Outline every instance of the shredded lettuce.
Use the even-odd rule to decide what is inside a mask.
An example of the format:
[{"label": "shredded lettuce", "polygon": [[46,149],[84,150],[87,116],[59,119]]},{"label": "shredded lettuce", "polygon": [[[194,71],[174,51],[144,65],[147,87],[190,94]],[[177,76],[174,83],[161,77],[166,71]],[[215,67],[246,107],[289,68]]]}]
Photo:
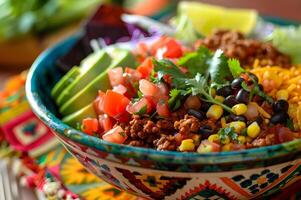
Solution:
[{"label": "shredded lettuce", "polygon": [[291,26],[288,27],[286,27],[276,28],[272,33],[272,34],[267,37],[266,40],[270,42],[277,48],[282,52],[291,56],[293,64],[301,64],[301,26],[297,27]]}]

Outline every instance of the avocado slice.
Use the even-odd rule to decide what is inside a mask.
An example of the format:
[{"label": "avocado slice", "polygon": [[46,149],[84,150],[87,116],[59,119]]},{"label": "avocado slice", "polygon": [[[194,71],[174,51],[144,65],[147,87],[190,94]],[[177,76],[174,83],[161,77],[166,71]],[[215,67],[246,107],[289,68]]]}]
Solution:
[{"label": "avocado slice", "polygon": [[68,115],[77,111],[91,103],[96,97],[98,92],[98,90],[106,91],[107,89],[111,88],[109,79],[107,71],[118,66],[124,67],[127,66],[135,66],[135,58],[133,54],[129,51],[127,50],[117,49],[112,53],[113,61],[109,67],[104,72],[99,75],[85,87],[78,93],[70,99],[65,103],[63,105],[60,109],[61,114],[64,116]]},{"label": "avocado slice", "polygon": [[80,68],[76,66],[74,66],[71,70],[66,73],[56,84],[52,90],[51,92],[51,96],[55,99],[59,98],[58,97],[66,87],[72,83],[80,74]]},{"label": "avocado slice", "polygon": [[60,106],[63,104],[79,92],[83,87],[87,85],[93,80],[100,74],[106,70],[109,67],[112,60],[109,54],[102,50],[100,50],[90,55],[82,61],[80,66],[81,74],[70,84],[63,90],[57,99],[56,103]]},{"label": "avocado slice", "polygon": [[77,127],[79,123],[80,125],[82,121],[82,120],[89,117],[94,118],[96,118],[96,115],[93,106],[92,102],[91,104],[88,105],[80,110],[76,111],[76,112],[69,115],[63,118],[62,121],[67,124],[71,126],[72,127]]}]

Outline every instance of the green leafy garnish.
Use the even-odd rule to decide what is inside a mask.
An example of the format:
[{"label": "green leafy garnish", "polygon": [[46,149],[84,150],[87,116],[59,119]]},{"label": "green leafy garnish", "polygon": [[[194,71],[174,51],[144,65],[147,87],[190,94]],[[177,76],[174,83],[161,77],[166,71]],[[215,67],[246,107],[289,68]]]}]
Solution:
[{"label": "green leafy garnish", "polygon": [[194,78],[186,80],[186,83],[189,87],[192,94],[193,95],[202,95],[200,96],[205,98],[202,100],[204,100],[208,102],[222,106],[225,110],[231,113],[233,113],[232,112],[231,108],[220,102],[214,99],[210,93],[211,89],[212,88],[208,86],[208,81],[205,77],[200,74],[197,74]]},{"label": "green leafy garnish", "polygon": [[245,72],[245,71],[240,65],[239,61],[236,59],[231,58],[231,59],[228,60],[228,65],[231,73],[234,78],[236,78],[240,76],[240,74]]},{"label": "green leafy garnish", "polygon": [[157,71],[157,78],[159,81],[163,81],[163,79],[164,75],[168,75],[171,76],[172,80],[172,83],[174,87],[179,88],[183,87],[184,82],[187,77],[179,68],[179,67],[175,65],[175,64],[168,60],[163,59],[159,61],[153,59],[153,62],[155,71]]},{"label": "green leafy garnish", "polygon": [[226,141],[227,138],[230,138],[232,140],[237,141],[238,135],[234,130],[234,128],[232,127],[224,127],[226,128],[222,128],[218,131],[217,135],[218,133],[219,138],[221,141],[222,142]]},{"label": "green leafy garnish", "polygon": [[206,48],[203,46],[202,46],[195,52],[189,53],[179,59],[178,63],[179,65],[188,69],[188,72],[191,76],[192,77],[196,75],[198,73],[202,74],[206,74],[208,70],[209,67],[208,60],[212,57],[210,51]]},{"label": "green leafy garnish", "polygon": [[170,110],[173,111],[177,110],[180,107],[181,103],[181,92],[180,90],[175,88],[176,89],[173,89],[171,90],[169,95],[170,97],[168,101],[168,105]]},{"label": "green leafy garnish", "polygon": [[287,118],[286,125],[291,131],[295,131],[292,119],[289,118],[288,120]]},{"label": "green leafy garnish", "polygon": [[232,75],[228,66],[227,59],[224,55],[222,50],[218,49],[214,54],[210,62],[208,71],[209,71],[211,81],[215,83],[222,84],[224,84],[233,79]]}]

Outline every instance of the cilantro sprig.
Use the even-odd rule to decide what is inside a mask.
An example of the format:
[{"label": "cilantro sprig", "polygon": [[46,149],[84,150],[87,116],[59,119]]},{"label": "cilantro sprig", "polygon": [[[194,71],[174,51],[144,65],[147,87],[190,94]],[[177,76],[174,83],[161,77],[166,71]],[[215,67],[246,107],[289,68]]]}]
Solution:
[{"label": "cilantro sprig", "polygon": [[238,139],[238,134],[235,132],[233,127],[224,127],[226,128],[222,128],[218,131],[217,135],[218,133],[219,138],[222,142],[227,140],[227,138],[232,139],[230,140],[237,141]]}]

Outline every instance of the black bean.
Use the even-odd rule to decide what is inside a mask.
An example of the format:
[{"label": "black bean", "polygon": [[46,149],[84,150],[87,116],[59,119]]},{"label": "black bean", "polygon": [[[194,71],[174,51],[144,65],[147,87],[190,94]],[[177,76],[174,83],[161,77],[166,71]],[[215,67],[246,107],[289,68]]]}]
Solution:
[{"label": "black bean", "polygon": [[231,114],[230,117],[233,121],[241,121],[246,123],[247,122],[247,118],[246,117],[241,115],[237,115]]},{"label": "black bean", "polygon": [[209,108],[211,105],[211,103],[204,101],[202,101],[201,105],[200,110],[204,112],[207,112]]},{"label": "black bean", "polygon": [[240,89],[235,98],[239,103],[243,103],[248,104],[249,100],[249,96],[250,94],[249,92],[244,90],[245,89]]},{"label": "black bean", "polygon": [[212,129],[209,125],[204,125],[206,126],[200,127],[199,132],[202,136],[202,139],[206,139],[211,135],[212,135],[214,131]]},{"label": "black bean", "polygon": [[231,87],[234,89],[240,89],[241,87],[241,83],[245,81],[243,78],[237,78],[233,80],[231,84]]},{"label": "black bean", "polygon": [[287,113],[285,112],[277,112],[279,113],[275,113],[272,117],[271,116],[270,123],[275,124],[285,124],[287,120],[288,118],[289,120],[289,117]]},{"label": "black bean", "polygon": [[232,94],[232,89],[230,85],[228,86],[224,86],[218,89],[217,88],[216,94],[220,96],[226,97]]},{"label": "black bean", "polygon": [[275,101],[273,104],[273,111],[276,112],[282,112],[280,111],[287,112],[288,110],[289,105],[288,102],[286,100],[277,100],[279,101]]},{"label": "black bean", "polygon": [[226,97],[223,103],[224,104],[230,107],[234,107],[233,106],[239,103],[236,99],[234,95],[229,95],[231,96]]},{"label": "black bean", "polygon": [[200,120],[203,120],[205,118],[205,114],[194,109],[189,109],[187,113],[190,115],[191,115],[195,117]]}]

